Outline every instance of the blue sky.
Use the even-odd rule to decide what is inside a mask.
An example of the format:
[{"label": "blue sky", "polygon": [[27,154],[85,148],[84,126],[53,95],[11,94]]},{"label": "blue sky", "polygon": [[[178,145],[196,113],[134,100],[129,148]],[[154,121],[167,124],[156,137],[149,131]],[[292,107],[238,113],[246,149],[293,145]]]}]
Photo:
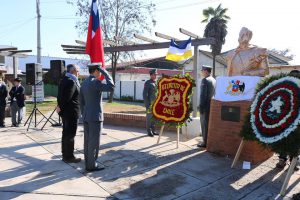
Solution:
[{"label": "blue sky", "polygon": [[[181,27],[196,33],[202,37],[205,24],[201,24],[202,16],[202,10],[210,6],[215,7],[220,3],[225,7],[229,9],[228,14],[231,18],[228,24],[228,34],[226,39],[226,43],[223,48],[224,51],[234,48],[238,45],[237,41],[239,30],[244,26],[253,31],[253,38],[251,43],[262,47],[281,49],[289,48],[296,57],[294,63],[300,65],[300,49],[299,45],[300,27],[300,23],[297,22],[300,17],[299,7],[297,1],[289,0],[284,1],[260,0],[240,0],[239,1],[225,0],[154,0],[157,5],[157,9],[155,14],[157,22],[157,26],[153,28],[153,33],[146,35],[156,40],[163,41],[153,35],[155,31],[175,36],[181,39],[188,38],[177,31]],[[75,39],[85,40],[85,35],[80,36],[74,27],[78,17],[75,15],[76,9],[72,6],[66,3],[66,0],[40,0],[42,20],[41,26],[42,30],[42,55],[48,56],[69,57],[62,51],[61,44],[75,44]],[[17,46],[20,49],[32,49],[34,55],[36,51],[36,13],[35,0],[7,0],[1,2],[0,23],[0,44]],[[158,51],[145,51],[146,57],[161,56],[165,55],[166,50]],[[208,50],[207,46],[200,49]]]}]

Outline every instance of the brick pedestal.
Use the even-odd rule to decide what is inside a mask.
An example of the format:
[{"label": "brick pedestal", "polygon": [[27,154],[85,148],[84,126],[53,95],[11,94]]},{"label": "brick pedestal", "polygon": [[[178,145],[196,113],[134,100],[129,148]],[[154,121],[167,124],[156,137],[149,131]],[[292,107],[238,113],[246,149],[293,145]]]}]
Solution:
[{"label": "brick pedestal", "polygon": [[[244,120],[244,116],[248,113],[248,109],[251,103],[250,101],[226,102],[221,102],[216,100],[212,100],[211,105],[208,136],[207,151],[215,153],[222,155],[229,155],[230,157],[234,157],[237,151],[242,138],[239,136]],[[248,161],[254,164],[261,162],[267,159],[274,154],[269,150],[264,148],[256,142],[250,141],[246,141],[239,160]],[[233,106],[240,107],[240,122],[225,121],[221,119],[221,110],[222,106]]]}]

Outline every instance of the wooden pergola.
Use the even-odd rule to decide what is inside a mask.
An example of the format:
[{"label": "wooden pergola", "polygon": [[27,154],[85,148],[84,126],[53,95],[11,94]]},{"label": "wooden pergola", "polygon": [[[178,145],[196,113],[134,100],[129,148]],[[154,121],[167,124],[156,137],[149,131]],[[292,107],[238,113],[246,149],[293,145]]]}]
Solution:
[{"label": "wooden pergola", "polygon": [[33,51],[31,50],[18,50],[18,48],[16,47],[0,47],[0,56],[6,56],[13,57],[13,70],[14,78],[17,78],[18,62],[18,58],[26,57],[28,56],[24,53],[29,53]]},{"label": "wooden pergola", "polygon": [[[142,41],[147,43],[138,43],[131,41],[129,41],[123,38],[117,37],[113,38],[121,44],[116,44],[115,42],[106,40],[103,41],[104,45],[104,53],[123,52],[132,51],[160,49],[169,48],[171,42],[159,42],[153,39],[142,36],[137,34],[133,34],[135,38]],[[194,48],[193,71],[194,79],[197,80],[198,74],[198,69],[197,65],[198,59],[198,47],[202,45],[211,45],[215,43],[215,38],[202,38],[196,34],[193,33],[182,28],[179,28],[180,33],[184,34],[193,38],[191,44]],[[68,54],[85,54],[85,47],[86,43],[82,41],[76,40],[77,45],[61,45],[64,51]],[[197,87],[193,89],[193,117],[197,117],[197,98],[199,91],[197,91],[198,85],[198,81],[196,81]],[[163,39],[168,40],[174,39],[178,44],[184,41],[171,36],[157,32],[155,32],[155,36]]]}]

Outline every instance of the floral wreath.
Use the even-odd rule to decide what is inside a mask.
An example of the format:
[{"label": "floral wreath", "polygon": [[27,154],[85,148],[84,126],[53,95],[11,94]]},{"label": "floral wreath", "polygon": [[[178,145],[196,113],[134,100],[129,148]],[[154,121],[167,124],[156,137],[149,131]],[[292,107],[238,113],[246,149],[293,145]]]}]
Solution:
[{"label": "floral wreath", "polygon": [[[190,74],[186,73],[185,75],[176,75],[172,77],[177,78],[186,78],[190,82],[192,86],[187,92],[187,97],[188,107],[187,112],[183,121],[179,122],[170,122],[166,123],[163,120],[155,118],[154,114],[152,117],[152,120],[156,120],[154,121],[159,125],[167,125],[165,126],[180,128],[184,126],[187,126],[187,122],[193,121],[192,120],[190,116],[190,115],[193,111],[192,100],[191,102],[193,92],[192,88],[196,86],[195,80],[192,78]],[[166,75],[164,75],[156,82],[158,82],[164,77],[170,77]],[[153,104],[154,106],[155,100],[151,105],[151,111],[153,108]],[[156,96],[158,93],[158,89],[156,89]]]},{"label": "floral wreath", "polygon": [[299,154],[300,144],[300,127],[299,129],[300,121],[300,77],[284,74],[272,76],[266,78],[259,83],[256,90],[256,96],[250,108],[250,112],[245,121],[242,129],[241,134],[245,139],[256,140],[266,146],[270,147],[274,152],[291,156],[295,156]]},{"label": "floral wreath", "polygon": [[300,79],[293,77],[287,76],[274,81],[257,93],[250,110],[251,116],[250,120],[252,128],[256,136],[261,142],[268,143],[272,143],[278,141],[287,136],[295,130],[300,122],[300,110],[299,106],[300,94]]}]

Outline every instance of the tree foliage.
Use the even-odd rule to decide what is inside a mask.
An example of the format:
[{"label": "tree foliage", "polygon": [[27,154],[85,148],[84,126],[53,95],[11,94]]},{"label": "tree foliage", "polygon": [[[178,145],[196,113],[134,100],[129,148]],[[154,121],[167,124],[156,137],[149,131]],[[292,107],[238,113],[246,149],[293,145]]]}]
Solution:
[{"label": "tree foliage", "polygon": [[290,59],[293,59],[294,58],[294,54],[291,54],[290,49],[287,48],[282,50],[276,49],[274,48],[270,50],[270,51],[275,53],[286,57]]},{"label": "tree foliage", "polygon": [[[151,32],[151,28],[155,26],[155,22],[153,12],[155,8],[155,4],[151,3],[150,1],[140,0],[99,0],[98,8],[100,13],[100,20],[101,26],[103,33],[103,39],[111,41],[119,45],[121,42],[115,38],[117,37],[127,40],[131,40],[133,38],[133,34],[142,34],[146,32]],[[80,34],[87,34],[88,23],[90,12],[90,8],[91,0],[67,0],[68,3],[73,5],[77,7],[76,15],[81,18],[76,24],[76,28]],[[115,81],[116,68],[118,61],[126,61],[134,59],[134,54],[131,52],[115,52],[110,54],[106,55],[106,60],[111,62],[112,74],[113,80]],[[112,100],[112,94],[110,99]]]},{"label": "tree foliage", "polygon": [[207,23],[204,33],[204,37],[211,37],[215,38],[216,42],[216,43],[211,45],[210,47],[212,51],[213,57],[213,76],[215,76],[215,59],[216,55],[220,54],[222,49],[222,46],[225,42],[225,38],[227,34],[227,23],[230,18],[230,17],[226,15],[226,13],[228,9],[226,8],[222,8],[221,4],[219,4],[219,6],[215,9],[211,7],[208,8],[203,10],[204,21],[203,19],[201,23]]}]

